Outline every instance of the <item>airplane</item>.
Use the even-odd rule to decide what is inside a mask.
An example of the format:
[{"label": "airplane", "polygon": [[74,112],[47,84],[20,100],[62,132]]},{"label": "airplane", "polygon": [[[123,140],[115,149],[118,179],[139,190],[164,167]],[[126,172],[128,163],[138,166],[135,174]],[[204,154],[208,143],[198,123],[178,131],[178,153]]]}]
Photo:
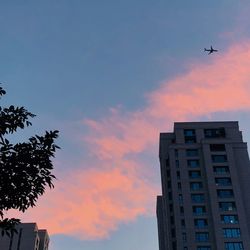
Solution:
[{"label": "airplane", "polygon": [[204,48],[204,51],[208,51],[209,52],[208,55],[214,52],[218,52],[218,50],[213,49],[212,45],[210,49],[208,49]]}]

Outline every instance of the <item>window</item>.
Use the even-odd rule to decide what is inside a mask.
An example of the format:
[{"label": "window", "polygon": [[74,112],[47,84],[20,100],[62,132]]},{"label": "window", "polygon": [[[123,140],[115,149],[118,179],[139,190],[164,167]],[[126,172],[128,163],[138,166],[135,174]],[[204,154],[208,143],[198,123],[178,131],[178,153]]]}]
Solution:
[{"label": "window", "polygon": [[187,160],[187,163],[188,167],[193,167],[191,168],[199,167],[199,160]]},{"label": "window", "polygon": [[177,250],[177,244],[175,240],[174,242],[173,240],[172,245],[173,250]]},{"label": "window", "polygon": [[180,206],[180,214],[183,215],[184,213],[184,207],[182,206]]},{"label": "window", "polygon": [[191,144],[192,143],[196,143],[196,138],[194,137],[185,137],[185,143]]},{"label": "window", "polygon": [[175,237],[176,236],[176,232],[175,229],[171,229],[171,233],[172,237]]},{"label": "window", "polygon": [[204,215],[206,212],[206,207],[204,206],[193,206],[193,214],[196,215]]},{"label": "window", "polygon": [[221,215],[221,222],[227,224],[238,224],[238,216],[236,215]]},{"label": "window", "polygon": [[179,181],[177,185],[178,185],[178,191],[181,191],[182,189],[181,183]]},{"label": "window", "polygon": [[195,136],[195,130],[193,129],[185,129],[184,132],[184,136],[186,137]]},{"label": "window", "polygon": [[172,192],[170,192],[172,191],[168,192],[168,197],[169,201],[172,201]]},{"label": "window", "polygon": [[223,229],[223,234],[225,238],[239,238],[241,236],[240,229],[238,228],[225,228],[227,229]]},{"label": "window", "polygon": [[197,250],[211,250],[211,247],[209,246],[199,246],[198,245]]},{"label": "window", "polygon": [[171,188],[171,181],[168,181],[167,184],[167,186],[170,190]]},{"label": "window", "polygon": [[173,204],[169,204],[169,211],[172,212],[173,212]]},{"label": "window", "polygon": [[179,150],[175,149],[175,157],[178,158],[178,151]]},{"label": "window", "polygon": [[191,182],[190,185],[190,190],[192,191],[201,190],[203,187],[202,182]]},{"label": "window", "polygon": [[182,237],[184,243],[185,242],[187,241],[187,237],[186,233],[182,233]]},{"label": "window", "polygon": [[166,167],[169,167],[169,159],[170,158],[166,159]]},{"label": "window", "polygon": [[198,171],[189,171],[189,177],[192,179],[196,178],[200,178],[201,176],[201,172],[197,170]]},{"label": "window", "polygon": [[214,166],[213,169],[214,173],[218,174],[222,174],[229,173],[229,167],[227,166]]},{"label": "window", "polygon": [[231,178],[227,177],[228,178],[215,178],[215,182],[217,186],[231,186]]},{"label": "window", "polygon": [[194,222],[195,227],[198,228],[206,228],[208,225],[207,219],[195,219]]},{"label": "window", "polygon": [[226,242],[225,245],[225,250],[244,250],[242,242]]},{"label": "window", "polygon": [[220,198],[231,198],[235,195],[233,195],[233,190],[225,190],[221,189],[223,190],[217,190],[217,196]]},{"label": "window", "polygon": [[177,179],[180,179],[180,171],[176,171]]},{"label": "window", "polygon": [[225,144],[210,144],[210,151],[214,152],[215,150],[215,152],[220,151],[225,151]]},{"label": "window", "polygon": [[195,157],[199,155],[198,149],[187,149],[186,152],[186,156],[189,157]]},{"label": "window", "polygon": [[205,201],[204,194],[191,194],[191,198],[192,202],[201,203],[199,202],[204,202]]},{"label": "window", "polygon": [[219,202],[219,207],[221,211],[234,211],[236,210],[236,206],[235,202]]},{"label": "window", "polygon": [[185,220],[183,219],[182,218],[181,223],[182,228],[185,228]]},{"label": "window", "polygon": [[179,160],[176,160],[176,168],[179,168]]},{"label": "window", "polygon": [[227,162],[227,156],[225,155],[212,155],[212,162],[215,163],[223,163]]},{"label": "window", "polygon": [[184,132],[185,143],[196,143],[196,141],[195,130],[193,129],[185,129]]},{"label": "window", "polygon": [[172,225],[175,223],[174,218],[173,216],[170,216],[170,221]]},{"label": "window", "polygon": [[204,129],[204,132],[205,138],[224,138],[225,136],[225,129],[223,128],[218,128],[214,129]]},{"label": "window", "polygon": [[171,170],[167,170],[167,174],[166,172],[167,177],[170,177],[171,176],[170,171]]},{"label": "window", "polygon": [[179,203],[182,204],[183,202],[183,198],[182,194],[179,194]]},{"label": "window", "polygon": [[209,240],[209,234],[206,232],[200,232],[195,234],[196,241],[201,242],[205,242]]}]

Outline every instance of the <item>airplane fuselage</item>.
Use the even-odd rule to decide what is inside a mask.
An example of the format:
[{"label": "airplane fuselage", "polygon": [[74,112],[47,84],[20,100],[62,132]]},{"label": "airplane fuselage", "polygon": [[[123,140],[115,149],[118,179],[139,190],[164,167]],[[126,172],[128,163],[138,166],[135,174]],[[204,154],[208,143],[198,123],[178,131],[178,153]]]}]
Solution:
[{"label": "airplane fuselage", "polygon": [[214,52],[217,52],[218,50],[212,48],[212,45],[210,49],[208,49],[204,48],[204,51],[210,52],[207,54],[210,54]]}]

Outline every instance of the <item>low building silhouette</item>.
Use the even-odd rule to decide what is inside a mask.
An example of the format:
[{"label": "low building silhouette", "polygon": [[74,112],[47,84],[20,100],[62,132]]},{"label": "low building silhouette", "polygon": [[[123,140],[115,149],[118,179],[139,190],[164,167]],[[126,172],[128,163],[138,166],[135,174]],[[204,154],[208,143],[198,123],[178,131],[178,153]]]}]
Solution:
[{"label": "low building silhouette", "polygon": [[35,223],[21,223],[16,227],[17,231],[17,235],[15,232],[10,238],[6,235],[2,236],[0,236],[0,250],[48,250],[49,244],[49,236],[46,229],[38,229],[37,224]]}]

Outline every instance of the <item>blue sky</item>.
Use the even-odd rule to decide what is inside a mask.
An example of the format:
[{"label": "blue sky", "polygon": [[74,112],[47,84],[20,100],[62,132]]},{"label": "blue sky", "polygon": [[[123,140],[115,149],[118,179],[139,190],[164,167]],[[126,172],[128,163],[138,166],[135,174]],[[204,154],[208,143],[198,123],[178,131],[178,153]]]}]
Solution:
[{"label": "blue sky", "polygon": [[[123,250],[158,249],[156,221],[154,210],[156,195],[160,190],[157,141],[159,132],[171,130],[175,119],[193,120],[239,120],[247,142],[250,138],[249,123],[249,107],[247,102],[238,105],[232,101],[232,105],[226,103],[222,109],[210,108],[212,104],[203,104],[207,112],[194,108],[199,114],[185,115],[182,106],[174,106],[179,116],[175,116],[171,110],[152,116],[155,99],[154,95],[169,86],[165,96],[171,95],[171,86],[180,92],[190,87],[183,78],[196,82],[196,77],[189,77],[190,71],[199,76],[199,64],[204,72],[211,67],[213,72],[217,72],[214,64],[221,68],[220,72],[227,72],[221,65],[230,66],[228,55],[242,44],[249,44],[249,4],[231,0],[213,1],[175,1],[171,2],[160,0],[94,1],[64,1],[0,1],[0,69],[1,81],[8,94],[2,103],[22,105],[38,115],[34,120],[32,128],[21,133],[19,138],[24,138],[33,133],[41,133],[47,129],[60,129],[59,144],[61,148],[55,160],[55,171],[59,177],[56,183],[58,188],[42,197],[41,209],[27,214],[24,220],[35,220],[43,227],[47,227],[51,235],[51,250],[82,249]],[[86,215],[91,202],[91,206],[100,206],[98,194],[94,193],[94,188],[100,191],[102,187],[91,178],[96,175],[106,174],[112,173],[123,181],[134,180],[127,190],[108,187],[103,196],[115,206],[97,210],[97,220],[94,215],[89,216],[88,225],[83,224],[87,217],[80,218],[76,206],[82,199],[81,209]],[[67,187],[69,193],[78,188],[83,190],[76,199],[71,200],[56,207],[52,200]],[[47,225],[41,224],[46,213],[45,208],[51,208],[50,221],[54,211],[62,212],[67,205],[70,216],[63,221],[55,216],[55,222]],[[212,44],[221,54],[208,57],[202,50]],[[121,151],[112,153],[112,145],[106,145],[117,142]],[[139,131],[131,134],[140,124],[146,132],[141,135]],[[79,225],[69,219],[75,215],[82,221]],[[137,145],[137,142],[148,136],[154,138]],[[78,182],[74,180],[74,172],[80,173]],[[128,195],[136,187],[135,198]],[[156,120],[160,115],[169,117],[167,119]],[[148,123],[154,124],[156,132],[152,130]],[[92,181],[88,183],[82,183],[90,176]],[[85,199],[89,193],[96,196]],[[243,99],[240,93],[236,100]],[[178,82],[184,85],[179,89]],[[141,117],[149,115],[145,120]],[[133,123],[139,120],[139,125]],[[147,191],[147,196],[141,195]],[[114,211],[109,213],[105,209]]]}]

